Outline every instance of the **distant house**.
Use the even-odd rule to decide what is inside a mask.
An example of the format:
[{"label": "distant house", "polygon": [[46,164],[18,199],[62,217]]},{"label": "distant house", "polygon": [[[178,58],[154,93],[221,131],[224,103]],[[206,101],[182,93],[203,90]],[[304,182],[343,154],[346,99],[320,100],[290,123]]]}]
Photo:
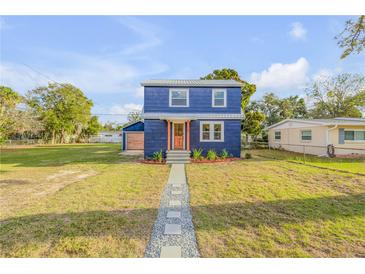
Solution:
[{"label": "distant house", "polygon": [[118,131],[102,131],[95,135],[90,137],[89,140],[90,143],[121,143],[122,139],[122,134]]},{"label": "distant house", "polygon": [[[167,162],[188,162],[191,150],[202,148],[204,156],[210,148],[220,153],[225,149],[235,157],[240,157],[241,145],[240,137],[241,133],[241,93],[240,89],[242,84],[233,80],[149,80],[140,84],[144,87],[144,110],[142,114],[144,121],[144,157],[151,157],[154,152],[161,151],[167,156]],[[134,138],[142,139],[139,135],[127,132],[130,139],[126,140],[126,149],[130,148],[129,142]]]},{"label": "distant house", "polygon": [[365,154],[365,119],[359,118],[336,118],[334,119],[287,119],[268,127],[269,145],[274,148],[280,148],[291,151],[316,155],[327,155],[328,146],[333,145],[335,155]]}]

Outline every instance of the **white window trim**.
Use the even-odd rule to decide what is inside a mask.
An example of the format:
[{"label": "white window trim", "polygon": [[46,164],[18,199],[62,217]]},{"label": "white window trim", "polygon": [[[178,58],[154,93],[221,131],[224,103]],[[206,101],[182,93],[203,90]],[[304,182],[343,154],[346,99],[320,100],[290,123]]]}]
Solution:
[{"label": "white window trim", "polygon": [[[224,121],[200,121],[200,142],[224,142]],[[221,126],[221,140],[214,140],[214,124],[220,124]],[[210,126],[209,131],[210,129],[210,135],[209,133],[210,139],[208,140],[203,140],[203,124],[209,124]]]},{"label": "white window trim", "polygon": [[[300,135],[299,137],[301,142],[305,143],[309,143],[313,141],[313,133],[312,129],[304,129],[300,130]],[[310,131],[311,133],[311,140],[303,140],[302,137],[302,132],[305,131]]]},{"label": "white window trim", "polygon": [[[359,143],[365,142],[365,140],[348,140],[344,139],[344,142],[354,143],[361,142]],[[355,131],[353,132],[358,131],[365,131],[365,129],[344,129],[344,135],[346,131]]]},{"label": "white window trim", "polygon": [[[225,89],[212,89],[212,107],[217,108],[225,108],[227,105],[227,90]],[[216,106],[215,104],[215,100],[214,100],[215,95],[214,95],[216,91],[224,92],[224,105],[222,106]]]},{"label": "white window trim", "polygon": [[[282,138],[281,137],[282,137],[281,130],[275,130],[274,133],[274,141],[278,143],[280,143]],[[276,135],[275,137],[276,133],[276,132],[280,132],[280,138],[281,139],[276,139]]]},{"label": "white window trim", "polygon": [[[181,88],[170,88],[169,91],[169,107],[189,107],[189,89]],[[187,104],[183,106],[184,105],[178,106],[176,106],[172,105],[172,95],[171,97],[172,91],[186,91],[187,100],[186,101]]]}]

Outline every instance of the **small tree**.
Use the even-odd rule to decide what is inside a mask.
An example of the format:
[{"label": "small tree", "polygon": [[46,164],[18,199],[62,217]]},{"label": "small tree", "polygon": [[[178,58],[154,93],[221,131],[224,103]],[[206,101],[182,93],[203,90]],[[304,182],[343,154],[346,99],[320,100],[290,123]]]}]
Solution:
[{"label": "small tree", "polygon": [[88,122],[86,127],[84,128],[83,129],[80,135],[80,139],[82,139],[89,138],[90,136],[98,134],[98,132],[102,130],[102,125],[99,123],[98,118],[97,116],[92,116]]},{"label": "small tree", "polygon": [[131,111],[130,113],[129,111],[127,118],[129,123],[131,123],[139,121],[142,119],[141,116],[141,111]]}]

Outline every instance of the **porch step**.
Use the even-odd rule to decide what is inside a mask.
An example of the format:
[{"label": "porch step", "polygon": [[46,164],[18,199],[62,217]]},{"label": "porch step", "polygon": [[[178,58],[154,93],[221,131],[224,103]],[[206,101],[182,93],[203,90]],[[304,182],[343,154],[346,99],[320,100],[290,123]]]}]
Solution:
[{"label": "porch step", "polygon": [[181,164],[190,163],[190,159],[188,160],[166,160],[166,163],[169,164]]},{"label": "porch step", "polygon": [[165,152],[167,153],[165,154],[170,155],[168,154],[174,155],[178,155],[176,154],[180,155],[181,154],[186,155],[184,154],[190,155],[190,151],[184,150],[170,150]]},{"label": "porch step", "polygon": [[190,163],[190,151],[176,150],[169,150],[171,151],[166,151],[166,163],[169,164]]}]

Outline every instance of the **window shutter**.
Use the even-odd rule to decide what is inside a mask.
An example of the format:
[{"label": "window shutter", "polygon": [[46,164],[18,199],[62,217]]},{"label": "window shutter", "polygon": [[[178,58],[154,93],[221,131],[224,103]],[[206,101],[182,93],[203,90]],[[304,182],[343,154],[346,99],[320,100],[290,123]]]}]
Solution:
[{"label": "window shutter", "polygon": [[345,137],[345,133],[343,128],[339,128],[339,144],[343,144],[345,143],[344,141]]}]

